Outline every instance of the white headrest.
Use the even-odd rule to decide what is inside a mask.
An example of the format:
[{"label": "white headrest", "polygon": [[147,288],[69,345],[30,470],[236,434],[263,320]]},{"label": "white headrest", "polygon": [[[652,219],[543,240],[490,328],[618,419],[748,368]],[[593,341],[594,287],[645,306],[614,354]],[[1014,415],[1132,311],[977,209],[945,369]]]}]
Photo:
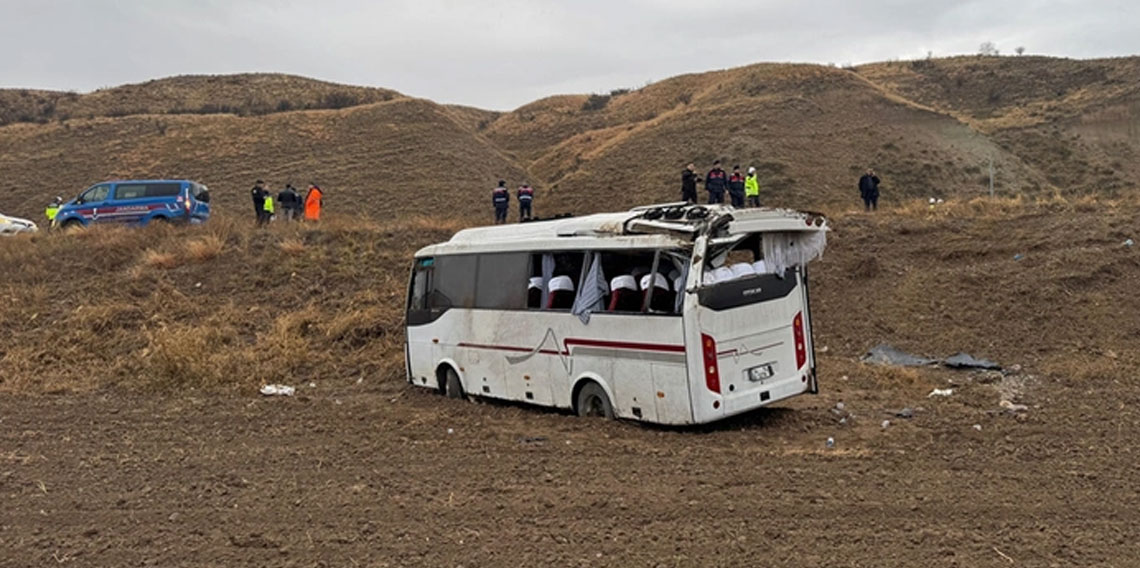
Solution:
[{"label": "white headrest", "polygon": [[713,273],[715,283],[725,282],[734,278],[732,270],[726,267],[721,267],[716,269]]},{"label": "white headrest", "polygon": [[567,291],[571,292],[575,291],[574,281],[568,276],[555,276],[550,281],[549,288],[551,292],[558,291]]},{"label": "white headrest", "polygon": [[651,277],[655,276],[654,283],[657,288],[669,290],[668,280],[660,272],[653,275],[647,274],[640,279],[641,290],[647,290],[651,281]]},{"label": "white headrest", "polygon": [[685,284],[685,280],[679,276],[673,279],[674,291],[679,292],[683,291]]},{"label": "white headrest", "polygon": [[766,274],[769,272],[765,261],[762,259],[751,264],[755,273],[760,274]]},{"label": "white headrest", "polygon": [[538,277],[533,277],[529,279],[528,289],[541,289],[542,287],[543,278],[540,276]]},{"label": "white headrest", "polygon": [[729,266],[735,278],[741,278],[754,275],[755,271],[752,265],[747,263],[739,263]]},{"label": "white headrest", "polygon": [[624,289],[632,291],[638,291],[637,282],[632,275],[620,275],[612,278],[610,285],[612,290]]}]

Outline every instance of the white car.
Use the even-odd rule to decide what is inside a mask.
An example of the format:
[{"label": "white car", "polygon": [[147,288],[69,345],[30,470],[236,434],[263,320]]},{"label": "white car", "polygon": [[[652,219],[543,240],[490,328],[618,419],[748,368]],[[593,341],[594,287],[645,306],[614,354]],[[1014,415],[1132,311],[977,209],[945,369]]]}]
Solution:
[{"label": "white car", "polygon": [[0,214],[0,236],[8,236],[23,233],[33,233],[38,231],[38,228],[34,222],[26,219],[11,217]]}]

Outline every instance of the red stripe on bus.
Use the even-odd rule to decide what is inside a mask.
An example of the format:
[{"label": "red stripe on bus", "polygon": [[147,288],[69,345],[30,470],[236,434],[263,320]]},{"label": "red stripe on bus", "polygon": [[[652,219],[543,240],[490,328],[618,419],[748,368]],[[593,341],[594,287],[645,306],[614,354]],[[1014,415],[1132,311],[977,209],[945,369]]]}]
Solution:
[{"label": "red stripe on bus", "polygon": [[[563,351],[544,349],[537,351],[542,354],[563,355],[570,355],[570,347],[575,346],[606,348],[618,350],[652,351],[657,352],[684,353],[686,348],[682,345],[656,344],[582,339],[566,339],[564,343],[566,347]],[[461,342],[456,346],[469,348],[497,350],[528,353],[534,351],[534,348],[466,343]]]}]

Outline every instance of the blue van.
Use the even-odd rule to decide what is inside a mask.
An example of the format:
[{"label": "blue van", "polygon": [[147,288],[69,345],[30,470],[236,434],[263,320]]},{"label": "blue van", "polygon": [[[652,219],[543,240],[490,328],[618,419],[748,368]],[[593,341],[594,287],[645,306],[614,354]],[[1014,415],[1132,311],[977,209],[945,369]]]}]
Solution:
[{"label": "blue van", "polygon": [[188,180],[132,180],[103,182],[86,189],[75,199],[62,205],[53,222],[52,227],[67,228],[97,224],[123,224],[146,225],[154,221],[199,224],[209,219],[210,211],[208,188],[200,183]]}]

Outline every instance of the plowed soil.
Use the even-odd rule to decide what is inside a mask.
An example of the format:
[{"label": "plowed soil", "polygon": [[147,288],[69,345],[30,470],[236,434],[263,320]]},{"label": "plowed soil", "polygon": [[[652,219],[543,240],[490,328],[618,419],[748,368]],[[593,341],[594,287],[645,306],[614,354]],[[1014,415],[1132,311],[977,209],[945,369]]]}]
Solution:
[{"label": "plowed soil", "polygon": [[[590,420],[510,406],[457,402],[392,384],[304,390],[294,399],[114,396],[0,397],[0,495],[0,564],[7,566],[81,565],[122,566],[541,566],[821,566],[1008,565],[1043,566],[1127,566],[1140,556],[1135,536],[1138,480],[1131,437],[1140,423],[1133,388],[1052,383],[1037,386],[1042,405],[1018,417],[977,408],[995,400],[988,385],[967,384],[949,400],[916,399],[925,408],[909,420],[886,416],[882,398],[829,374],[826,393],[701,430],[668,430]],[[846,425],[829,409],[843,396],[855,418]]]}]

